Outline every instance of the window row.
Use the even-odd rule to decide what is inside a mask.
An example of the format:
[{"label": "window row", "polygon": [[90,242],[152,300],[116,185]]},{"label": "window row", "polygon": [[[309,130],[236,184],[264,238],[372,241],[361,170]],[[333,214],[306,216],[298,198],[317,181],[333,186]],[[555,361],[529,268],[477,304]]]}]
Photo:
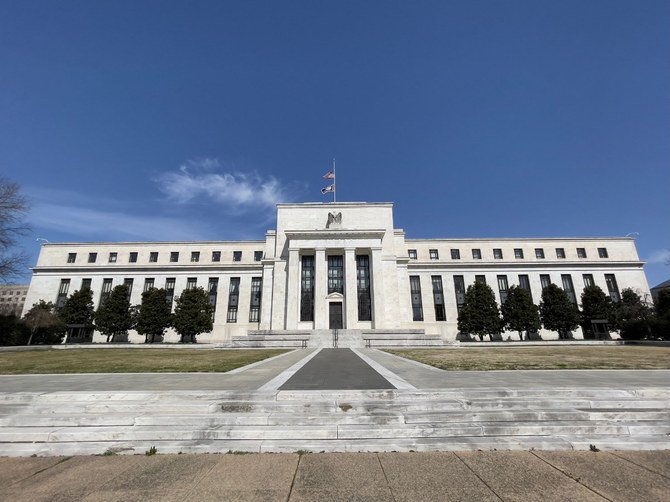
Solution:
[{"label": "window row", "polygon": [[[262,277],[252,277],[251,286],[249,317],[249,322],[260,322],[262,286]],[[238,311],[240,282],[240,277],[232,277],[230,281],[226,322],[236,324]],[[219,278],[209,277],[207,288],[209,302],[212,307],[214,317],[216,312]],[[71,279],[61,279],[56,300],[56,308],[61,308],[65,305],[70,287]],[[166,292],[166,301],[171,307],[174,303],[176,278],[166,278],[163,287]],[[113,278],[104,278],[98,302],[98,307],[104,303],[111,293],[113,286]],[[145,278],[143,286],[143,292],[158,287],[154,278]],[[134,278],[124,278],[123,284],[127,289],[129,297],[132,293]],[[197,287],[197,277],[188,277],[185,289],[193,289]],[[91,289],[92,278],[83,278],[79,289]]]},{"label": "window row", "polygon": [[[410,276],[410,293],[413,321],[424,321],[421,289],[421,276]],[[442,276],[431,276],[431,283],[436,321],[446,321],[444,295],[443,297]],[[463,275],[453,275],[456,305],[458,312],[465,303],[466,287]],[[577,298],[571,274],[561,274],[561,286],[572,303],[577,304]],[[619,302],[621,297],[616,279],[614,274],[605,274],[605,280],[610,298],[615,302]],[[501,305],[507,300],[509,285],[507,275],[497,275],[497,284]],[[532,296],[530,281],[528,274],[518,274],[519,286],[527,291]],[[542,290],[552,284],[550,274],[541,274],[539,275]],[[582,274],[584,287],[595,285],[593,274]],[[475,275],[475,282],[480,282],[486,284],[486,275]]]},{"label": "window row", "polygon": [[[452,248],[450,251],[450,256],[452,260],[461,260],[461,254],[460,249]],[[493,258],[502,260],[504,258],[502,248],[494,248],[492,251]],[[472,259],[477,260],[482,260],[482,251],[478,248],[472,248]],[[565,248],[555,248],[556,259],[566,259]],[[583,259],[587,259],[587,253],[586,248],[576,248],[576,253],[578,258]],[[535,259],[545,259],[545,252],[544,248],[535,248]],[[521,248],[514,248],[514,259],[524,259],[524,250]],[[609,258],[607,248],[601,247],[597,249],[599,258]],[[429,256],[430,260],[439,260],[439,253],[437,249],[429,249]],[[408,257],[415,260],[418,258],[417,249],[408,249]]]},{"label": "window row", "polygon": [[[190,262],[195,263],[200,262],[201,256],[200,251],[192,251],[190,254]],[[211,262],[221,262],[222,251],[212,251],[211,256]],[[180,252],[170,252],[168,260],[172,263],[179,262]],[[242,259],[242,251],[232,251],[232,262],[240,262]],[[128,259],[128,263],[138,263],[138,252],[129,252]],[[158,263],[159,252],[149,252],[149,263]],[[117,252],[110,252],[108,255],[108,263],[116,263],[119,257]],[[96,263],[98,258],[98,252],[90,252],[88,255],[88,263]],[[263,259],[263,251],[254,251],[254,261],[259,262]],[[77,253],[68,253],[67,263],[75,263],[77,258]]]}]

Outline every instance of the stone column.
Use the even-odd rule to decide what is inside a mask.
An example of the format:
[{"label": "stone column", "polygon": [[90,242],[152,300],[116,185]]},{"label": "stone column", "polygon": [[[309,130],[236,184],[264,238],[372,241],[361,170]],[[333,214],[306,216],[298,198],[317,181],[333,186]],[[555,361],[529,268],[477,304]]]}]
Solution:
[{"label": "stone column", "polygon": [[372,296],[373,318],[373,327],[377,329],[386,327],[384,293],[384,287],[381,254],[382,250],[379,248],[371,250],[372,256]]},{"label": "stone column", "polygon": [[300,293],[299,273],[300,267],[299,258],[299,249],[295,249],[289,248],[288,267],[288,282],[286,294],[286,320],[285,329],[297,329],[298,315],[298,309]]},{"label": "stone column", "polygon": [[315,286],[314,325],[315,329],[328,329],[328,315],[325,297],[327,296],[327,262],[325,248],[317,248],[315,251]]},{"label": "stone column", "polygon": [[273,300],[272,296],[273,284],[273,274],[274,264],[263,263],[263,273],[262,275],[263,279],[261,303],[261,316],[259,329],[264,330],[272,329],[271,323],[272,317],[272,308]]},{"label": "stone column", "polygon": [[345,306],[346,310],[344,326],[345,329],[352,329],[358,323],[358,310],[357,287],[357,276],[355,254],[355,248],[346,248],[345,251]]}]

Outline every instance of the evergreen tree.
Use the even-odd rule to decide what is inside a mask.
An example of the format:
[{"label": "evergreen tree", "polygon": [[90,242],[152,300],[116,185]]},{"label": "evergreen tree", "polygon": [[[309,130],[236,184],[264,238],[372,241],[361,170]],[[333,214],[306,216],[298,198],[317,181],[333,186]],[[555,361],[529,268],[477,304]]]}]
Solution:
[{"label": "evergreen tree", "polygon": [[521,287],[513,286],[509,289],[506,301],[502,304],[501,309],[504,327],[509,330],[518,331],[520,340],[524,340],[522,332],[536,331],[540,329],[541,325],[538,308],[533,302],[530,293]]},{"label": "evergreen tree", "polygon": [[154,343],[155,337],[164,335],[166,329],[171,326],[172,320],[171,305],[166,302],[166,290],[152,288],[142,293],[142,302],[137,311],[135,319],[135,328],[138,333],[145,336],[145,343]]},{"label": "evergreen tree", "polygon": [[87,288],[75,292],[68,298],[63,306],[59,311],[59,315],[65,324],[70,325],[85,325],[89,326],[93,324],[95,313],[94,305],[92,299],[92,291]]},{"label": "evergreen tree", "polygon": [[566,292],[553,283],[542,290],[542,300],[540,304],[540,315],[543,326],[549,330],[558,332],[560,339],[567,339],[571,338],[571,332],[579,326],[580,321],[580,317],[578,309],[570,300]]},{"label": "evergreen tree", "polygon": [[503,325],[493,291],[487,284],[476,282],[468,288],[465,295],[465,302],[462,306],[458,316],[458,329],[462,332],[477,335],[482,342],[484,335],[500,334]]},{"label": "evergreen tree", "polygon": [[670,321],[670,289],[664,289],[659,292],[656,304],[656,309],[658,317]]},{"label": "evergreen tree", "polygon": [[173,318],[173,325],[180,336],[180,342],[183,343],[188,340],[193,343],[196,343],[196,336],[201,333],[209,332],[213,329],[212,314],[213,310],[210,304],[208,295],[203,288],[193,288],[191,289],[185,289],[176,301],[175,312]]},{"label": "evergreen tree", "polygon": [[60,343],[65,333],[65,326],[56,312],[55,305],[51,302],[46,302],[40,299],[39,303],[33,305],[31,309],[27,311],[23,318],[23,322],[30,330],[30,335],[26,344],[29,345],[34,341],[38,343],[51,344]]},{"label": "evergreen tree", "polygon": [[582,293],[581,298],[582,309],[581,314],[582,325],[584,329],[590,329],[592,320],[601,319],[606,320],[612,329],[616,329],[616,324],[615,307],[610,297],[604,293],[602,289],[595,285],[585,287]]},{"label": "evergreen tree", "polygon": [[107,336],[107,342],[114,341],[114,337],[124,334],[133,327],[133,320],[131,312],[127,287],[123,285],[119,285],[114,288],[95,314],[95,321],[97,329],[104,335]]}]

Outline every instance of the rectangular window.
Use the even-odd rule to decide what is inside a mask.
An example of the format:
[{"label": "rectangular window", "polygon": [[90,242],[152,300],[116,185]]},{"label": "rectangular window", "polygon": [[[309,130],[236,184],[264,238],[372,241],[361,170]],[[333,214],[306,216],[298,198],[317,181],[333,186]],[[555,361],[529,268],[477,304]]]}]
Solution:
[{"label": "rectangular window", "polygon": [[212,251],[212,255],[211,260],[213,262],[220,262],[221,258],[221,251]]},{"label": "rectangular window", "polygon": [[195,289],[197,286],[197,278],[192,277],[188,277],[187,280],[186,289]]},{"label": "rectangular window", "polygon": [[519,282],[520,288],[525,289],[531,296],[531,300],[532,298],[532,293],[530,284],[529,280],[529,276],[524,274],[520,274],[519,277]]},{"label": "rectangular window", "polygon": [[409,259],[417,260],[417,250],[415,249],[409,249],[408,251],[408,255]]},{"label": "rectangular window", "polygon": [[83,280],[82,278],[81,288],[79,289],[84,290],[86,289],[90,290],[91,289],[92,279],[88,278],[84,278]]},{"label": "rectangular window", "polygon": [[541,286],[542,290],[543,290],[550,285],[551,285],[551,282],[550,275],[546,274],[541,274],[540,276]]},{"label": "rectangular window", "polygon": [[166,278],[165,286],[166,296],[166,302],[171,306],[172,306],[174,298],[175,287],[176,279],[174,278]]},{"label": "rectangular window", "polygon": [[575,292],[572,279],[570,274],[563,274],[561,276],[564,290],[567,294],[570,300],[574,304],[578,303],[577,302],[576,296]]},{"label": "rectangular window", "polygon": [[473,259],[477,260],[481,260],[482,259],[481,250],[479,249],[472,249],[472,255]]},{"label": "rectangular window", "polygon": [[240,251],[234,251],[233,254],[233,261],[236,262],[242,261],[241,260],[242,256],[242,252]]},{"label": "rectangular window", "polygon": [[591,274],[583,274],[583,276],[584,286],[587,287],[593,286],[595,285],[593,275]]},{"label": "rectangular window", "polygon": [[356,255],[357,277],[357,287],[358,309],[358,321],[371,321],[371,305],[370,282],[369,255]]},{"label": "rectangular window", "polygon": [[68,253],[68,256],[67,263],[75,263],[76,259],[76,253]]},{"label": "rectangular window", "polygon": [[62,279],[60,283],[58,294],[56,302],[56,308],[62,308],[67,300],[67,296],[70,284],[70,279]]},{"label": "rectangular window", "polygon": [[410,276],[410,285],[411,301],[414,321],[423,321],[422,303],[420,283],[420,276]]},{"label": "rectangular window", "polygon": [[446,321],[443,290],[442,276],[431,276],[431,280],[432,284],[435,312],[435,317],[436,321]]},{"label": "rectangular window", "polygon": [[255,262],[259,262],[262,260],[263,256],[263,251],[254,251],[254,260]]},{"label": "rectangular window", "polygon": [[460,275],[454,275],[454,282],[456,301],[457,307],[459,311],[465,301],[465,296],[466,290],[465,288],[464,277]]},{"label": "rectangular window", "polygon": [[429,252],[429,258],[432,260],[438,260],[439,258],[438,250],[436,249],[430,249]]},{"label": "rectangular window", "polygon": [[618,303],[620,300],[620,295],[617,283],[614,274],[605,274],[605,278],[607,285],[608,291],[613,302]]},{"label": "rectangular window", "polygon": [[606,248],[598,248],[599,259],[600,258],[608,258],[608,252]]},{"label": "rectangular window", "polygon": [[544,251],[543,248],[536,248],[535,251],[535,255],[537,259],[544,259],[545,257]]},{"label": "rectangular window", "polygon": [[152,263],[156,263],[158,260],[158,252],[150,252],[149,262]]},{"label": "rectangular window", "polygon": [[343,294],[344,281],[343,276],[343,257],[340,255],[328,255],[328,295],[335,292]]},{"label": "rectangular window", "polygon": [[486,284],[486,276],[484,275],[476,275],[475,278],[475,282],[479,283]]},{"label": "rectangular window", "polygon": [[199,262],[200,258],[200,252],[198,251],[195,251],[191,252],[191,262],[195,263]]},{"label": "rectangular window", "polygon": [[170,255],[170,262],[178,262],[179,258],[179,252],[171,252]]},{"label": "rectangular window", "polygon": [[587,256],[585,248],[577,248],[577,252],[578,258],[582,259],[587,258]]},{"label": "rectangular window", "polygon": [[500,297],[501,305],[504,304],[507,299],[509,286],[508,285],[508,280],[506,275],[498,275],[497,278],[498,286]]},{"label": "rectangular window", "polygon": [[208,289],[209,303],[212,308],[212,320],[214,320],[216,308],[217,299],[218,291],[218,285],[219,279],[214,277],[210,277],[208,281]]},{"label": "rectangular window", "polygon": [[134,280],[131,278],[125,278],[124,281],[123,285],[126,287],[127,291],[128,298],[130,298],[132,291]]},{"label": "rectangular window", "polygon": [[565,259],[565,257],[566,257],[564,248],[556,248],[556,257],[559,259]]},{"label": "rectangular window", "polygon": [[117,261],[117,253],[115,252],[110,252],[109,255],[108,262],[111,263],[116,263]]},{"label": "rectangular window", "polygon": [[460,250],[458,249],[450,249],[451,259],[458,260],[460,259]]},{"label": "rectangular window", "polygon": [[260,322],[261,305],[262,293],[262,277],[253,277],[251,284],[251,294],[250,305],[249,322]]},{"label": "rectangular window", "polygon": [[302,265],[301,270],[301,293],[300,316],[300,321],[314,321],[314,256],[302,256],[301,261]]},{"label": "rectangular window", "polygon": [[227,319],[227,323],[237,323],[237,318],[239,297],[239,293],[240,277],[235,277],[230,279],[228,304]]},{"label": "rectangular window", "polygon": [[103,280],[103,281],[100,298],[99,302],[99,306],[103,304],[109,296],[111,292],[113,280],[114,279],[108,278],[104,279]]},{"label": "rectangular window", "polygon": [[522,259],[524,258],[523,249],[519,248],[515,248],[514,251],[515,260],[516,259]]},{"label": "rectangular window", "polygon": [[136,263],[138,258],[138,253],[136,252],[130,252],[129,255],[129,263]]},{"label": "rectangular window", "polygon": [[95,263],[97,259],[97,253],[93,252],[88,254],[88,263]]},{"label": "rectangular window", "polygon": [[143,292],[146,292],[154,288],[155,284],[155,279],[153,278],[145,278]]},{"label": "rectangular window", "polygon": [[493,251],[494,259],[503,259],[503,254],[502,249],[498,248],[494,248]]}]

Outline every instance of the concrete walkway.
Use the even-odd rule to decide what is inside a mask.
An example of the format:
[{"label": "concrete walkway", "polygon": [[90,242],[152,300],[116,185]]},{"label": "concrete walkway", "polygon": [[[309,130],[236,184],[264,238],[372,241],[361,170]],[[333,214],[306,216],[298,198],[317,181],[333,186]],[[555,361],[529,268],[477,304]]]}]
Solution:
[{"label": "concrete walkway", "polygon": [[[356,349],[377,364],[383,376],[358,357],[346,356],[347,365],[369,375],[370,379],[364,386],[344,387],[339,389],[381,389],[395,388],[389,382],[407,382],[417,389],[465,389],[498,388],[533,389],[584,388],[622,389],[646,387],[670,388],[670,370],[511,370],[489,371],[445,371],[413,361],[395,356],[376,349]],[[236,390],[247,391],[258,390],[272,380],[290,381],[296,371],[317,349],[300,349],[226,373],[174,373],[31,375],[0,375],[0,392],[120,391],[143,390],[150,391],[191,390]],[[345,376],[336,358],[330,357],[322,364],[312,366],[310,377],[319,380],[322,389],[334,389],[334,377],[343,386]],[[323,349],[324,354],[336,349]],[[354,355],[349,349],[340,349]],[[314,360],[320,360],[317,353]],[[309,360],[303,367],[309,366]]]},{"label": "concrete walkway", "polygon": [[668,501],[670,492],[670,451],[658,452],[515,452],[373,453],[213,455],[181,455],[86,457],[0,458],[0,492],[5,500],[22,501],[109,501],[160,500],[165,502],[189,500],[290,501],[337,500],[412,501],[543,501]]}]

